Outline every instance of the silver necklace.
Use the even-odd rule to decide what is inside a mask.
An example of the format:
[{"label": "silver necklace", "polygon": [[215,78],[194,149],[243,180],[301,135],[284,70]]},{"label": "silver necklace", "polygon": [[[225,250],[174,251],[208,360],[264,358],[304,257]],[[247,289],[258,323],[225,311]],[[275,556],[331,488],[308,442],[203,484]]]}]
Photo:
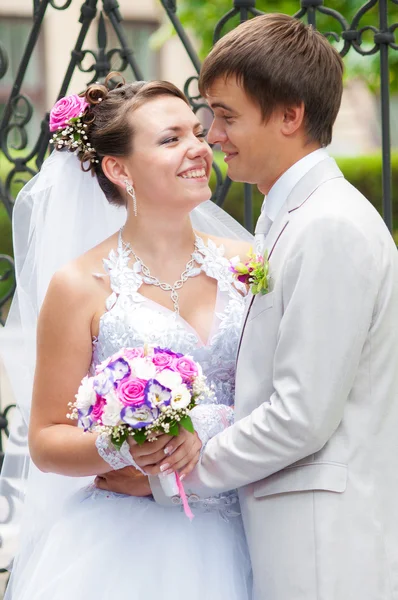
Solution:
[{"label": "silver necklace", "polygon": [[162,282],[157,278],[151,274],[150,270],[141,259],[134,251],[130,243],[124,241],[122,237],[123,228],[120,229],[120,240],[122,244],[133,256],[136,262],[140,263],[142,272],[144,276],[143,281],[149,285],[154,285],[165,291],[171,292],[170,296],[174,306],[174,312],[179,316],[179,298],[178,291],[188,279],[194,275],[199,274],[200,270],[199,268],[197,273],[192,273],[195,263],[194,253],[199,251],[198,241],[195,235],[194,250],[190,259],[186,264],[185,269],[180,276],[180,278],[171,285],[165,282]]}]

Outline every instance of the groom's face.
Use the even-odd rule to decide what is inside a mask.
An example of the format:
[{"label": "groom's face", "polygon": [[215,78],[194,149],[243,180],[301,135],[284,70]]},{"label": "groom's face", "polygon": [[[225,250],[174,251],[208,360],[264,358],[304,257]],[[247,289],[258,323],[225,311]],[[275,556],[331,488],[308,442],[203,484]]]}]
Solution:
[{"label": "groom's face", "polygon": [[234,181],[256,184],[263,193],[267,193],[269,189],[280,175],[279,168],[282,156],[282,144],[281,123],[283,119],[283,110],[276,110],[265,123],[262,117],[261,110],[238,83],[235,78],[231,77],[227,79],[221,78],[217,79],[208,91],[206,98],[214,114],[214,119],[208,134],[208,141],[212,144],[219,144],[225,155],[225,161],[228,166],[228,176]]}]

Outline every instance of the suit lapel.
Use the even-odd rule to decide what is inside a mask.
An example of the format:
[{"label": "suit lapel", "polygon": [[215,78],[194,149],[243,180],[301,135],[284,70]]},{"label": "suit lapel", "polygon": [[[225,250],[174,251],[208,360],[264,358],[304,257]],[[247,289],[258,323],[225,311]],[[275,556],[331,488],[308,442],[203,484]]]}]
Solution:
[{"label": "suit lapel", "polygon": [[[294,212],[298,210],[324,182],[337,178],[344,177],[333,158],[326,158],[316,165],[302,177],[293,189],[278,214],[265,239],[264,246],[268,253],[268,258],[271,259],[275,248],[281,238],[288,227],[290,219],[294,217]],[[239,354],[243,333],[246,325],[249,313],[255,297],[250,291],[249,293],[238,345],[237,358]]]}]

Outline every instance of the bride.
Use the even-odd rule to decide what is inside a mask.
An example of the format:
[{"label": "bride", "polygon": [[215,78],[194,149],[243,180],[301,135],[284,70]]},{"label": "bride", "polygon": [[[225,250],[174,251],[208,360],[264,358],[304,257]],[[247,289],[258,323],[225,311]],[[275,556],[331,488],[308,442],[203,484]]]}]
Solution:
[{"label": "bride", "polygon": [[[181,92],[169,82],[139,82],[108,89],[107,85],[91,84],[83,96],[70,96],[59,101],[50,116],[54,150],[40,172],[22,191],[15,206],[14,225],[19,286],[10,319],[17,319],[30,343],[35,311],[41,305],[37,329],[37,350],[29,429],[30,469],[21,541],[5,600],[107,600],[114,597],[151,600],[245,600],[250,598],[250,567],[237,496],[234,492],[205,500],[188,498],[195,517],[190,523],[178,502],[170,509],[154,503],[147,477],[128,467],[139,483],[135,497],[108,492],[95,485],[105,473],[134,464],[128,445],[122,453],[102,446],[96,434],[85,433],[65,416],[83,377],[121,347],[137,347],[149,343],[192,355],[201,365],[216,394],[210,402],[213,418],[195,422],[200,435],[213,435],[227,424],[217,417],[219,408],[233,405],[235,359],[246,294],[232,278],[228,259],[248,252],[250,235],[207,199],[212,195],[208,184],[212,157],[203,129]],[[190,472],[198,460],[201,444],[198,435],[184,431],[180,435],[174,460],[181,476]],[[158,468],[140,459],[148,474]],[[29,411],[22,398],[21,411]]]}]

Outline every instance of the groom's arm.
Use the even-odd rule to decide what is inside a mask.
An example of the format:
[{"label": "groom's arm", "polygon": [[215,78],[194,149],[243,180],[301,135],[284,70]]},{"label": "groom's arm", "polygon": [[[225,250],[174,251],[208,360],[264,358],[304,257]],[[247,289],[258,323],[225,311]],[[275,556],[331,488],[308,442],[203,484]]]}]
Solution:
[{"label": "groom's arm", "polygon": [[269,398],[259,398],[259,407],[248,416],[209,441],[197,468],[186,480],[186,488],[205,496],[242,486],[264,478],[321,449],[339,426],[347,399],[354,382],[363,346],[370,327],[381,275],[373,255],[371,244],[352,222],[337,219],[335,223],[325,222],[312,223],[305,230],[294,254],[286,263],[282,272],[284,313],[280,323],[274,360],[273,395]]}]

